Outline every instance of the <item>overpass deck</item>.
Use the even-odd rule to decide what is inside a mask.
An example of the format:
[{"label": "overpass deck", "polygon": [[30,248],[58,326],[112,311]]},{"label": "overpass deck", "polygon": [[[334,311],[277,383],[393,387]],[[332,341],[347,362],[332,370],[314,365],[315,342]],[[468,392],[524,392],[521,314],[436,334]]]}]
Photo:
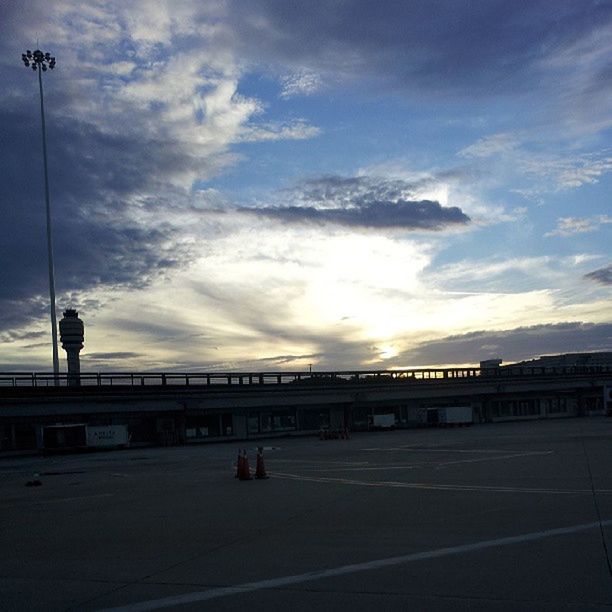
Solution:
[{"label": "overpass deck", "polygon": [[500,368],[436,368],[389,370],[347,370],[312,372],[307,371],[245,372],[188,372],[146,373],[130,372],[82,373],[77,377],[67,374],[56,375],[46,372],[0,372],[0,394],[6,394],[6,388],[41,388],[47,390],[74,386],[99,388],[116,386],[143,387],[152,386],[156,387],[175,386],[222,387],[300,384],[325,385],[349,383],[379,384],[424,381],[495,380],[572,377],[581,376],[587,377],[600,374],[612,376],[612,366],[516,367],[507,366]]}]

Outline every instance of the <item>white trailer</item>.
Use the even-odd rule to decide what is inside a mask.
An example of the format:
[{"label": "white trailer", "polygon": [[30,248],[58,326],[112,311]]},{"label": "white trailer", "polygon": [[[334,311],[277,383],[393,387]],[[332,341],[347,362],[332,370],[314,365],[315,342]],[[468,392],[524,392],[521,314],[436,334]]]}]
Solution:
[{"label": "white trailer", "polygon": [[129,442],[128,429],[126,425],[113,425],[109,426],[87,426],[87,447],[92,448],[127,446]]}]

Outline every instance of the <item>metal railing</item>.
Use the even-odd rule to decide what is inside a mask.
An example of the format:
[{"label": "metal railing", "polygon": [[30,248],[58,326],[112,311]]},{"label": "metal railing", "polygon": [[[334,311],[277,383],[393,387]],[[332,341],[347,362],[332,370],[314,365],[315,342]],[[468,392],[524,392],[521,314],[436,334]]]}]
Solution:
[{"label": "metal railing", "polygon": [[320,385],[351,383],[386,383],[418,381],[449,381],[483,379],[501,379],[521,377],[558,377],[572,375],[612,374],[612,365],[594,366],[569,366],[545,367],[507,366],[496,368],[436,368],[393,370],[385,370],[269,372],[143,373],[121,372],[97,373],[81,373],[76,380],[74,375],[33,372],[0,372],[0,387],[55,387],[57,381],[60,387],[78,386],[90,387],[127,386],[133,387],[170,386],[224,386],[305,384]]}]

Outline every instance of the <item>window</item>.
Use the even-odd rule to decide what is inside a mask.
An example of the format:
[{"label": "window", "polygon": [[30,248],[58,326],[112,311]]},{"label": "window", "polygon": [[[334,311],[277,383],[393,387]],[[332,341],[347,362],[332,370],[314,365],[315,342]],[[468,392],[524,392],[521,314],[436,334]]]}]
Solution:
[{"label": "window", "polygon": [[259,433],[259,413],[250,413],[248,417],[248,433]]},{"label": "window", "polygon": [[249,419],[248,423],[249,429],[249,433],[265,433],[296,430],[296,420],[295,411],[291,410],[284,410],[282,411],[274,411],[252,412],[249,415]]}]

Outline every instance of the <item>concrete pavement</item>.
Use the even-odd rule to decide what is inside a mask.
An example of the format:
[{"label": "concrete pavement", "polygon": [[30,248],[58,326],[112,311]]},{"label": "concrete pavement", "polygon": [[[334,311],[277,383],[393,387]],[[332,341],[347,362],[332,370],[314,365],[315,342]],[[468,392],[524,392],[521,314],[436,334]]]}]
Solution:
[{"label": "concrete pavement", "polygon": [[[270,480],[241,482],[232,477],[239,444],[132,450],[86,455],[0,460],[1,526],[0,599],[5,610],[96,610],[117,607],[126,609],[227,610],[258,609],[385,610],[603,610],[612,608],[612,581],[606,561],[604,543],[612,550],[612,419],[597,418],[511,423],[442,430],[411,430],[354,435],[351,440],[320,441],[312,438],[274,440],[265,454]],[[42,487],[24,487],[34,472],[41,474]],[[254,470],[255,451],[249,448],[249,459]]]}]

